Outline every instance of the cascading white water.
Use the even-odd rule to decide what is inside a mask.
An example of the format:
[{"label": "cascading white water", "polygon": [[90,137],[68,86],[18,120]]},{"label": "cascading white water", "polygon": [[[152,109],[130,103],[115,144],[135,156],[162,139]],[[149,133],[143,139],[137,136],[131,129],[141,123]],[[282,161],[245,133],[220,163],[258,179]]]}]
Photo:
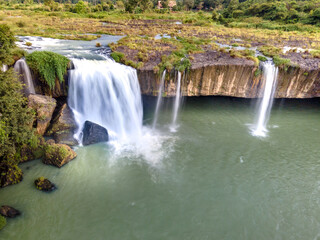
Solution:
[{"label": "cascading white water", "polygon": [[139,82],[138,82],[136,70],[132,68],[117,63],[111,60],[100,61],[90,60],[85,60],[73,59],[75,69],[69,71],[70,77],[68,102],[75,115],[79,127],[75,136],[81,143],[81,132],[85,121],[88,120],[98,124],[104,127],[108,130],[111,140],[134,141],[141,137],[142,131],[142,121],[143,113]]},{"label": "cascading white water", "polygon": [[161,80],[160,83],[158,95],[157,100],[155,112],[154,117],[152,128],[155,129],[158,118],[159,111],[162,100],[162,96],[163,92],[164,82],[166,74],[166,70],[164,70],[162,74]]},{"label": "cascading white water", "polygon": [[26,59],[20,59],[15,63],[14,68],[14,70],[19,74],[19,78],[21,82],[25,84],[24,89],[24,91],[26,95],[31,94],[35,94],[35,91],[32,76],[29,68],[25,60]]},{"label": "cascading white water", "polygon": [[6,65],[2,65],[1,70],[2,72],[6,72],[8,70],[8,66]]},{"label": "cascading white water", "polygon": [[269,119],[270,113],[272,106],[277,80],[278,72],[278,68],[270,61],[266,61],[268,62],[263,63],[262,67],[263,69],[263,77],[265,81],[263,96],[259,106],[259,113],[257,121],[252,132],[253,136],[265,137],[268,131],[266,126]]},{"label": "cascading white water", "polygon": [[175,99],[173,111],[173,116],[172,123],[170,129],[173,132],[175,132],[177,127],[176,124],[180,102],[181,90],[181,72],[178,71],[177,84],[177,89]]}]

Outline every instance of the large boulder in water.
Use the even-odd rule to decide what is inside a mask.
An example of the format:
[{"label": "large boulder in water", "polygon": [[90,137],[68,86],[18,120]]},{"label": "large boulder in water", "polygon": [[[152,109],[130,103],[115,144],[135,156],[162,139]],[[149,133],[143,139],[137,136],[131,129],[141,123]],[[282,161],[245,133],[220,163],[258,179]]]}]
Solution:
[{"label": "large boulder in water", "polygon": [[53,165],[60,168],[61,167],[75,158],[76,158],[77,154],[67,145],[63,144],[48,144],[45,149],[45,155],[43,159],[43,163],[50,165]]},{"label": "large boulder in water", "polygon": [[51,136],[52,133],[54,139],[56,143],[65,144],[69,145],[70,146],[78,145],[77,141],[73,136],[77,127],[77,126],[74,115],[72,111],[69,106],[65,103],[66,104],[63,104],[60,110],[53,120],[53,122],[48,132]]},{"label": "large boulder in water", "polygon": [[36,126],[36,130],[39,135],[43,135],[46,131],[49,125],[52,118],[52,115],[56,106],[56,100],[48,96],[38,95],[29,95],[28,98],[28,106],[33,109],[34,109],[36,113],[36,117],[34,121],[34,123]]},{"label": "large boulder in water", "polygon": [[22,214],[21,213],[19,210],[18,210],[12,207],[5,205],[0,208],[0,214],[5,217],[12,218],[14,218]]},{"label": "large boulder in water", "polygon": [[36,179],[35,182],[34,182],[37,189],[45,192],[50,192],[56,189],[55,183],[54,185],[51,181],[50,181],[47,179],[43,177],[40,177]]},{"label": "large boulder in water", "polygon": [[88,145],[97,143],[101,142],[105,142],[109,140],[109,137],[107,129],[99,125],[89,121],[86,121],[83,128],[83,139],[82,141],[83,145]]}]

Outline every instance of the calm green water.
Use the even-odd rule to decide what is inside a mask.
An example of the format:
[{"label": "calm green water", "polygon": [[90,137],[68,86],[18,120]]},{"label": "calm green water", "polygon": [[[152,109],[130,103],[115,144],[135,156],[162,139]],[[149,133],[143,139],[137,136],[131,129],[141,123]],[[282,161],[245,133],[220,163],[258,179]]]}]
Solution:
[{"label": "calm green water", "polygon": [[[170,133],[169,126],[171,119],[171,102],[167,101],[159,120],[158,131],[155,133],[146,128],[144,142],[133,146],[122,146],[118,144],[102,144],[77,148],[78,158],[60,169],[44,165],[39,161],[33,161],[22,165],[24,179],[22,183],[0,190],[0,204],[8,204],[22,210],[23,216],[8,221],[7,225],[0,233],[0,239],[15,240],[103,239],[114,240],[165,240],[240,239],[266,240],[273,239],[320,239],[320,108],[320,99],[310,100],[276,101],[269,124],[269,137],[260,139],[250,135],[248,124],[253,123],[255,107],[249,100],[226,98],[191,98],[184,101],[178,120],[180,127],[176,133]],[[49,194],[38,191],[33,185],[34,179],[40,176],[46,176],[58,186],[58,190]],[[145,125],[151,124],[155,99],[145,98]]]}]

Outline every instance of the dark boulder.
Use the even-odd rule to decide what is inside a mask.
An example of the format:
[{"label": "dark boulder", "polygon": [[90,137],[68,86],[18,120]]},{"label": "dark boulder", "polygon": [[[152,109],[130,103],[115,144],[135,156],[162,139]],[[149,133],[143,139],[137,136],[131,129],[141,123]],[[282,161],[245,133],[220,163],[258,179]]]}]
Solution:
[{"label": "dark boulder", "polygon": [[83,140],[82,144],[84,145],[88,145],[97,143],[101,142],[105,142],[109,140],[109,137],[107,129],[99,125],[89,121],[86,121],[83,128]]},{"label": "dark boulder", "polygon": [[0,208],[0,214],[5,217],[12,218],[14,218],[22,214],[21,213],[19,210],[18,210],[12,207],[5,205]]},{"label": "dark boulder", "polygon": [[54,185],[51,181],[50,181],[47,179],[43,177],[38,177],[40,178],[36,179],[34,183],[35,183],[36,188],[42,191],[49,192],[50,192],[56,189],[55,183]]}]

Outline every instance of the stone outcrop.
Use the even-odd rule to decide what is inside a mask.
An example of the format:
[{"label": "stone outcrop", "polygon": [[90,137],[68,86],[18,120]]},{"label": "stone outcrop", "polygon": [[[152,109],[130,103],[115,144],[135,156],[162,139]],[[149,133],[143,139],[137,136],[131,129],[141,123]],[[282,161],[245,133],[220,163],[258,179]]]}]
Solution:
[{"label": "stone outcrop", "polygon": [[47,179],[43,177],[40,177],[36,179],[35,182],[34,182],[37,189],[45,192],[50,192],[56,189],[55,183],[54,185],[51,181],[50,181]]},{"label": "stone outcrop", "polygon": [[3,163],[3,164],[0,165],[0,186],[1,188],[14,184],[18,183],[22,180],[23,176],[22,170],[16,165],[12,165]]},{"label": "stone outcrop", "polygon": [[[254,98],[261,97],[264,84],[264,80],[261,72],[257,66],[256,67],[252,61],[244,60],[240,63],[225,62],[219,62],[209,65],[203,64],[193,65],[189,72],[182,75],[182,96],[228,96],[248,98]],[[284,67],[279,67],[279,71],[277,85],[275,93],[275,98],[303,98],[320,97],[320,69],[305,69],[293,67],[286,68]],[[137,70],[142,94],[154,96],[157,96],[160,82],[160,78],[159,74],[155,74],[152,70]],[[176,95],[176,85],[177,81],[175,73],[173,71],[167,75],[164,90],[164,96],[170,97]]]},{"label": "stone outcrop", "polygon": [[78,144],[77,140],[73,137],[74,134],[77,127],[73,112],[72,111],[66,103],[65,102],[58,113],[54,119],[53,118],[52,124],[48,132],[51,136],[52,133],[54,139],[56,143],[66,144],[70,146],[73,146]]},{"label": "stone outcrop", "polygon": [[29,95],[28,98],[28,103],[29,107],[35,110],[36,114],[34,121],[34,124],[36,128],[36,130],[39,135],[43,135],[46,131],[50,123],[52,116],[54,110],[56,106],[56,101],[55,99],[48,96],[38,95]]},{"label": "stone outcrop", "polygon": [[12,207],[5,205],[0,208],[0,214],[5,217],[12,218],[14,218],[22,214],[21,213],[19,210],[18,210]]},{"label": "stone outcrop", "polygon": [[41,137],[38,137],[38,142],[37,146],[33,147],[30,147],[32,146],[26,144],[21,147],[21,149],[20,154],[21,158],[20,162],[24,162],[31,161],[33,160],[42,158],[44,155],[44,149],[46,144],[44,139],[41,135]]},{"label": "stone outcrop", "polygon": [[86,121],[83,128],[83,145],[88,145],[97,143],[101,142],[105,142],[109,140],[108,131],[103,127],[99,125],[89,121]]},{"label": "stone outcrop", "polygon": [[67,145],[63,144],[51,144],[46,146],[45,153],[43,160],[43,163],[50,165],[53,165],[60,168],[61,167],[69,162],[75,158],[76,158],[77,154]]}]

